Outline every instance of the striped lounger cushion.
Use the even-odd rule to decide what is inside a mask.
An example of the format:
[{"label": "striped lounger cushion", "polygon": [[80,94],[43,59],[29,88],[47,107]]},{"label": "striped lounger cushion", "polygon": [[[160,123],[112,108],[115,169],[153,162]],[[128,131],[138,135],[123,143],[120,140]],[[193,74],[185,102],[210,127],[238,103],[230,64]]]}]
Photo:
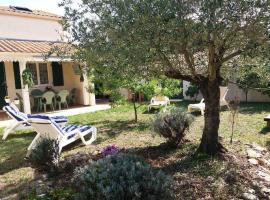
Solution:
[{"label": "striped lounger cushion", "polygon": [[[31,126],[29,125],[31,124],[27,123],[28,117],[29,116],[24,113],[20,112],[16,106],[12,105],[8,105],[3,107],[3,110],[10,114],[11,116],[19,122],[21,122],[25,121],[25,125],[27,126]],[[52,120],[57,123],[66,123],[68,121],[66,117],[62,116],[58,116],[54,117],[51,117]],[[46,115],[41,115],[44,116]]]},{"label": "striped lounger cushion", "polygon": [[68,137],[68,139],[72,138],[77,134],[72,131],[77,130],[78,130],[83,133],[90,130],[93,127],[86,125],[68,125],[64,127],[59,127],[59,125],[55,123],[57,123],[57,120],[56,122],[55,118],[50,117],[46,115],[28,115],[29,120],[30,119],[33,118],[38,119],[42,119],[52,121],[52,122],[56,127],[63,135],[66,135],[71,134]]}]

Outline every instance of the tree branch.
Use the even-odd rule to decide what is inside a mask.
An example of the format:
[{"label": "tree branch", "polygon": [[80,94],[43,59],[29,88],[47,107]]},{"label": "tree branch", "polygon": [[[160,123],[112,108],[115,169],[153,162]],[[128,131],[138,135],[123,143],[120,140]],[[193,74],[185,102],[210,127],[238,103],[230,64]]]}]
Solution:
[{"label": "tree branch", "polygon": [[186,75],[182,74],[179,72],[175,70],[169,70],[165,72],[165,75],[170,78],[176,79],[180,79],[188,81],[194,83],[198,83],[198,82],[195,77],[194,77],[190,75]]},{"label": "tree branch", "polygon": [[227,62],[229,60],[243,53],[245,51],[243,50],[238,50],[229,55],[225,57],[221,60],[221,63]]}]

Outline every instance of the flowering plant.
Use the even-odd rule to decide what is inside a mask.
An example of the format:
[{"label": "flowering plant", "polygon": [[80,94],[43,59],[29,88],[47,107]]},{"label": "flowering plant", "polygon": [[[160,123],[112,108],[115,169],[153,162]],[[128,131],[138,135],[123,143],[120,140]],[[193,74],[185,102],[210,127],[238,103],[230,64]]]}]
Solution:
[{"label": "flowering plant", "polygon": [[109,144],[111,145],[106,146],[102,151],[103,156],[114,155],[118,153],[119,152],[119,148],[115,145],[113,144]]}]

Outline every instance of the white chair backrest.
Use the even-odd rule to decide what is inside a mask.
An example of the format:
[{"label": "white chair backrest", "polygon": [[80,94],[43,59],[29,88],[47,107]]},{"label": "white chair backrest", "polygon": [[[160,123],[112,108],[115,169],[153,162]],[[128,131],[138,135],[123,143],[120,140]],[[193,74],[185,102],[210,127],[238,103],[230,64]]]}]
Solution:
[{"label": "white chair backrest", "polygon": [[153,98],[152,96],[151,102],[154,102],[152,103],[157,102],[169,102],[169,98],[165,96],[154,96]]},{"label": "white chair backrest", "polygon": [[227,88],[224,93],[223,96],[221,93],[220,100],[222,101],[226,101],[226,99],[225,99],[227,94],[229,90],[228,88]]},{"label": "white chair backrest", "polygon": [[28,119],[26,114],[19,111],[19,109],[12,103],[10,103],[10,104],[3,107],[3,110],[12,118],[19,122],[25,121],[25,123]]},{"label": "white chair backrest", "polygon": [[64,133],[60,126],[52,120],[51,121],[50,117],[42,115],[30,115],[28,116],[29,120],[28,121],[35,130],[39,133],[43,135],[52,139],[61,139],[64,135]]}]

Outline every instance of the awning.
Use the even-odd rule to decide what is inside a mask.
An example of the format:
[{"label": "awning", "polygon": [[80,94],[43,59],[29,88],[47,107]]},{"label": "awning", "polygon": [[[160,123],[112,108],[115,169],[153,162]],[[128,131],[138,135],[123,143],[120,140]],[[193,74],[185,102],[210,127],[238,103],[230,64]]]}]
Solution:
[{"label": "awning", "polygon": [[[72,61],[70,52],[74,52],[74,50],[70,44],[60,42],[38,41],[22,40],[0,39],[0,61],[36,61]],[[58,56],[55,55],[57,54]]]}]

